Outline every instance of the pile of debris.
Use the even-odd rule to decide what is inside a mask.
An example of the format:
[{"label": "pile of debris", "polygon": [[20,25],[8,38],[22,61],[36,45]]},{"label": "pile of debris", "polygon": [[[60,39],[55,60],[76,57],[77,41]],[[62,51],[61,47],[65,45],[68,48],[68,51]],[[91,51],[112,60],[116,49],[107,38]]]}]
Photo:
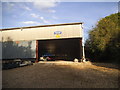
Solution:
[{"label": "pile of debris", "polygon": [[2,61],[2,67],[3,71],[5,69],[10,69],[20,67],[31,65],[33,64],[31,61],[27,60],[22,60],[18,59],[16,60],[8,60]]}]

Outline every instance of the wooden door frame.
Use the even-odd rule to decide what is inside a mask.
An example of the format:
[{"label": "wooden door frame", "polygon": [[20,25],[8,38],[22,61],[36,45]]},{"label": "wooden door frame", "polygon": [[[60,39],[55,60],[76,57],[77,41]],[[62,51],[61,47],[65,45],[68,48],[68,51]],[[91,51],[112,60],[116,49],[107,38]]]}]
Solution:
[{"label": "wooden door frame", "polygon": [[39,53],[38,48],[39,44],[38,46],[38,40],[36,40],[36,61],[34,62],[38,62],[39,60],[39,58],[38,51]]}]

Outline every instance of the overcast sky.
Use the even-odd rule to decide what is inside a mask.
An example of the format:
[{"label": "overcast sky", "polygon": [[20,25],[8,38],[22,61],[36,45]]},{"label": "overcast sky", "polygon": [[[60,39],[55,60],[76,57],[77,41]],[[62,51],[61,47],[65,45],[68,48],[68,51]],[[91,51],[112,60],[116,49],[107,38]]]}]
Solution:
[{"label": "overcast sky", "polygon": [[114,13],[118,12],[118,3],[116,2],[55,2],[55,0],[52,1],[54,2],[2,2],[2,27],[0,27],[1,28],[8,28],[30,26],[43,25],[52,24],[65,23],[80,22],[84,22],[84,27],[85,39],[89,38],[88,37],[88,31],[91,30],[92,26],[96,26],[95,25],[99,19],[104,18],[104,17]]}]

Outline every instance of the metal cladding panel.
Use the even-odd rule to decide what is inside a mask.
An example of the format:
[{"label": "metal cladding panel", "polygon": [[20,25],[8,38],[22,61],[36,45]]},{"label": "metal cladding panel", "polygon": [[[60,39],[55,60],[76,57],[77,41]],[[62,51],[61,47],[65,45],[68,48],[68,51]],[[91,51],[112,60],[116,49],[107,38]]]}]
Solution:
[{"label": "metal cladding panel", "polygon": [[[79,25],[65,25],[59,26],[43,27],[32,28],[20,29],[12,30],[2,31],[2,36],[3,34],[2,38],[3,36],[3,41],[11,41],[9,40],[14,41],[29,40],[39,40],[54,39],[67,38],[71,38],[82,37],[82,31],[81,24],[77,24]],[[62,33],[59,33],[60,32]]]},{"label": "metal cladding panel", "polygon": [[0,42],[2,42],[2,32],[0,30]]},{"label": "metal cladding panel", "polygon": [[0,42],[0,60],[2,60],[2,42]]},{"label": "metal cladding panel", "polygon": [[0,30],[0,60],[2,60],[2,32]]},{"label": "metal cladding panel", "polygon": [[36,41],[18,41],[12,42],[14,41],[9,41],[7,42],[3,42],[2,45],[2,59],[16,59],[20,58],[23,59],[21,58],[25,59],[26,57],[26,59],[31,58],[36,58]]}]

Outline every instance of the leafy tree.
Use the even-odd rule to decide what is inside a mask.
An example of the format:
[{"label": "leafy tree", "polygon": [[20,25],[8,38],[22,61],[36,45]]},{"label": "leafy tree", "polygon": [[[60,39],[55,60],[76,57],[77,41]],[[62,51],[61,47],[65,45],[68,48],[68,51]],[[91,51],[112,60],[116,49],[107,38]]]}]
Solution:
[{"label": "leafy tree", "polygon": [[120,28],[119,21],[120,13],[114,13],[116,14],[112,14],[109,16],[105,16],[107,17],[100,19],[102,20],[99,20],[95,27],[91,30],[90,30],[89,34],[89,38],[90,39],[86,40],[85,47],[86,53],[88,57],[95,61],[99,61],[112,62],[112,61],[114,62],[118,62],[120,59]]}]

